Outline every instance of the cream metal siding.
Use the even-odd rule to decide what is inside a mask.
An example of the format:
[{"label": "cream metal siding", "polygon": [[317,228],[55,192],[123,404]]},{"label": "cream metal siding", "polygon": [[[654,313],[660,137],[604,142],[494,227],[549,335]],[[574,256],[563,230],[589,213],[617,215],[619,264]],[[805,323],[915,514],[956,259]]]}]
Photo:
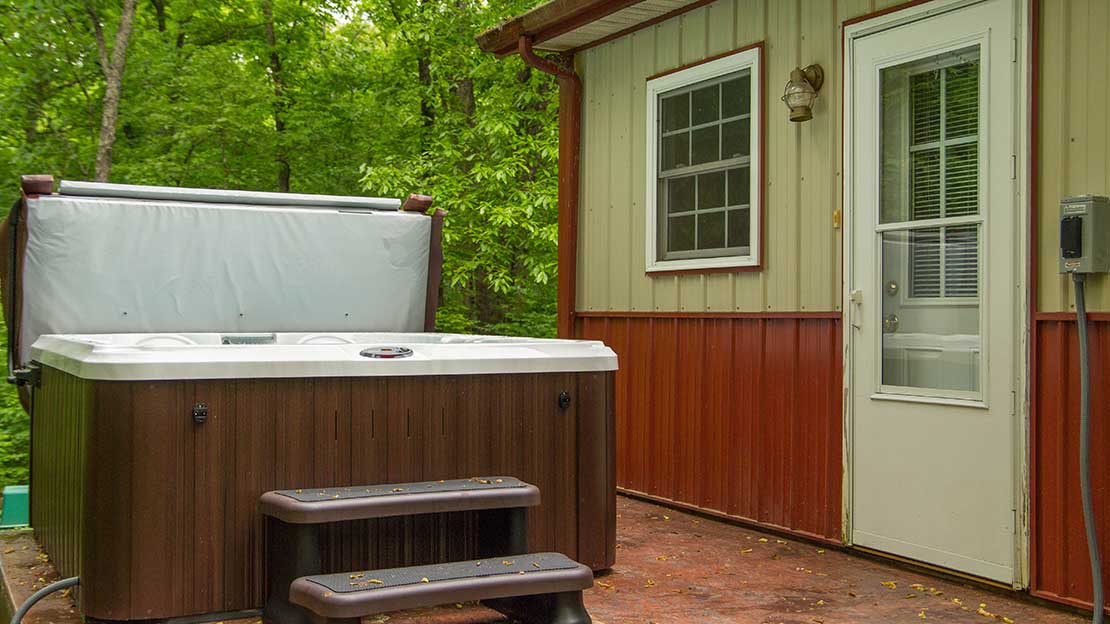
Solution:
[{"label": "cream metal siding", "polygon": [[[1058,208],[1060,199],[1069,195],[1088,194],[1110,195],[1110,115],[1106,101],[1110,94],[1110,49],[1107,38],[1110,27],[1110,3],[1105,0],[1041,0],[1039,72],[1040,86],[1037,101],[1040,116],[1038,137],[1040,174],[1037,201],[1039,213],[1038,310],[1047,312],[1075,310],[1070,278],[1058,274]],[[1088,310],[1110,312],[1110,277],[1096,277],[1087,281]]]},{"label": "cream metal siding", "polygon": [[[651,311],[722,312],[835,311],[840,309],[841,233],[832,220],[840,202],[840,22],[895,3],[862,0],[816,1],[784,0],[723,0],[578,54],[577,61],[585,86],[583,133],[583,182],[580,220],[577,311]],[[762,270],[757,272],[645,276],[645,82],[649,76],[763,40],[764,44],[765,92],[765,172]],[[792,124],[780,99],[791,68],[819,62],[827,75],[811,122]]]},{"label": "cream metal siding", "polygon": [[[841,231],[833,225],[833,214],[841,205],[841,91],[840,24],[845,20],[896,4],[892,1],[844,0],[721,0],[577,55],[577,63],[585,84],[582,204],[580,218],[577,311],[791,312],[840,310]],[[646,277],[644,268],[645,210],[644,86],[648,76],[760,41],[765,42],[765,179],[762,272]],[[1110,194],[1110,115],[1105,104],[1110,94],[1110,4],[1105,0],[1042,0],[1040,12],[1039,168],[1038,310],[1073,310],[1070,282],[1057,274],[1057,211],[1060,197],[1081,193]],[[779,98],[793,66],[820,63],[827,74],[812,121],[792,125]],[[1110,312],[1110,278],[1095,278],[1088,284],[1090,309]]]}]

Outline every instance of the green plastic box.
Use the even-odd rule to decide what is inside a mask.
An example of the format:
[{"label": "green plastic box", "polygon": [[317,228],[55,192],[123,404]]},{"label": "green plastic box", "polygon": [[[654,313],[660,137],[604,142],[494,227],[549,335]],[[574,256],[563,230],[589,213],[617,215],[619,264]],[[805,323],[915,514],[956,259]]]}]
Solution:
[{"label": "green plastic box", "polygon": [[29,497],[27,485],[4,486],[2,494],[3,498],[3,508],[0,517],[0,529],[26,527],[29,523]]}]

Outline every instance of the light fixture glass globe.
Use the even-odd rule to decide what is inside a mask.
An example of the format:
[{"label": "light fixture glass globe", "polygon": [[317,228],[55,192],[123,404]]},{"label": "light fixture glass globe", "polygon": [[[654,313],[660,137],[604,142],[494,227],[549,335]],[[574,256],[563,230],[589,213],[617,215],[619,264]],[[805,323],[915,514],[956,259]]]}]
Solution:
[{"label": "light fixture glass globe", "polygon": [[796,69],[791,72],[791,77],[786,86],[782,100],[790,110],[790,120],[796,122],[812,120],[812,108],[817,96],[817,92],[807,79],[804,72],[800,69]]}]

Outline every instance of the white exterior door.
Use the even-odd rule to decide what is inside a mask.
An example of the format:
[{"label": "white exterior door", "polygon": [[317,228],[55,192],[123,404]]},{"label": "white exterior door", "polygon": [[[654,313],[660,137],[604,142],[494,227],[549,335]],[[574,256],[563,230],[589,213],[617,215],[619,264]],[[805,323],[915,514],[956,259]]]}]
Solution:
[{"label": "white exterior door", "polygon": [[1014,581],[1017,506],[1015,393],[1020,359],[1021,209],[1016,193],[1017,120],[1020,115],[1016,70],[1015,0],[989,0],[978,3],[937,3],[915,19],[902,19],[886,28],[859,32],[850,39],[846,202],[849,218],[848,320],[849,376],[850,540],[857,545],[1007,583]]}]

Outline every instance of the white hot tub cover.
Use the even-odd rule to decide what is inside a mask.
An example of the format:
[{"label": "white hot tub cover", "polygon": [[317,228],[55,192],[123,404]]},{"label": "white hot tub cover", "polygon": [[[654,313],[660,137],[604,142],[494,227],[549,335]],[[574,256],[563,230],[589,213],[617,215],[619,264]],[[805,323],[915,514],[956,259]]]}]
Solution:
[{"label": "white hot tub cover", "polygon": [[433,219],[417,212],[398,211],[398,200],[105,185],[63,182],[59,194],[27,195],[24,206],[21,295],[17,305],[20,322],[18,364],[27,363],[31,346],[40,335],[184,332],[250,332],[379,331],[411,332],[424,330]]}]

